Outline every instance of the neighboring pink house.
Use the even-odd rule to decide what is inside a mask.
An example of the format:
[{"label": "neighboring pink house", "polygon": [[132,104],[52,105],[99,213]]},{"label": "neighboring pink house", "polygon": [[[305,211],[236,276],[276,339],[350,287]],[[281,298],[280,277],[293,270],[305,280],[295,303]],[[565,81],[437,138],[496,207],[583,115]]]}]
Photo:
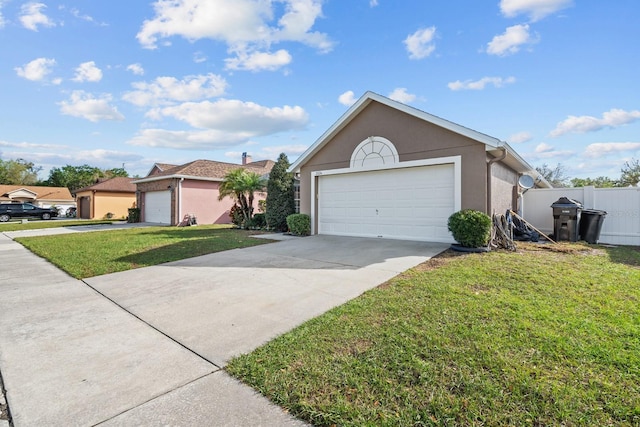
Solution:
[{"label": "neighboring pink house", "polygon": [[[174,225],[182,223],[189,214],[195,216],[198,224],[222,224],[232,222],[229,213],[234,201],[228,197],[218,201],[219,187],[227,173],[235,169],[243,168],[267,177],[274,164],[272,160],[266,160],[254,162],[244,154],[243,159],[243,164],[236,164],[205,160],[198,160],[182,165],[176,165],[156,163],[146,177],[135,180],[137,205],[140,209],[141,221],[145,222]],[[266,199],[266,193],[255,194],[254,206],[257,212],[258,200]]]}]

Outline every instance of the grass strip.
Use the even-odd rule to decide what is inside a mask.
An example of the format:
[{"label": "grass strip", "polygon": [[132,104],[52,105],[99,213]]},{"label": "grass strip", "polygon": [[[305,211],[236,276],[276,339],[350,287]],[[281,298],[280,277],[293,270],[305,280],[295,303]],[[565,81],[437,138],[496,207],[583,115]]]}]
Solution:
[{"label": "grass strip", "polygon": [[52,228],[66,227],[81,226],[103,224],[112,224],[114,221],[100,220],[51,220],[43,221],[37,220],[39,221],[29,221],[24,223],[15,221],[6,223],[0,223],[0,232],[18,231],[25,230],[43,229]]},{"label": "grass strip", "polygon": [[519,251],[458,255],[449,252],[409,271],[350,302],[308,322],[247,355],[232,360],[226,370],[295,415],[317,426],[394,426],[459,425],[480,426],[545,425],[590,426],[601,425],[640,426],[640,251],[636,248],[611,248],[574,244],[551,246],[519,244]]},{"label": "grass strip", "polygon": [[196,227],[150,227],[44,236],[16,238],[17,241],[36,254],[48,260],[75,278],[84,278],[159,264],[227,250],[269,243],[270,241],[251,237],[255,232],[233,229],[226,225],[200,225]]}]

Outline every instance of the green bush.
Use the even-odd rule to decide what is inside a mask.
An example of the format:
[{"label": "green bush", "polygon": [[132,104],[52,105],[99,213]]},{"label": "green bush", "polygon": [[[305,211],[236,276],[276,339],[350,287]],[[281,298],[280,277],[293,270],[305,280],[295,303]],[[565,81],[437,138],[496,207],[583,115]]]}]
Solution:
[{"label": "green bush", "polygon": [[310,234],[310,216],[306,214],[292,214],[286,217],[286,221],[290,232],[295,235],[302,236],[306,236]]},{"label": "green bush", "polygon": [[234,206],[230,209],[230,213],[229,213],[232,223],[238,227],[242,228],[244,221],[244,216],[242,210],[242,208],[236,204],[234,204]]},{"label": "green bush", "polygon": [[475,248],[486,247],[490,241],[492,223],[491,218],[483,212],[470,209],[466,209],[453,213],[448,220],[448,230],[452,233],[455,240],[461,245],[466,247]]},{"label": "green bush", "polygon": [[256,213],[250,220],[248,226],[248,228],[253,229],[261,229],[266,227],[266,221],[265,214],[263,213]]},{"label": "green bush", "polygon": [[[136,223],[140,222],[140,209],[138,208],[129,208],[128,211],[128,215],[127,222],[130,223]],[[74,215],[75,217],[75,212]]]}]

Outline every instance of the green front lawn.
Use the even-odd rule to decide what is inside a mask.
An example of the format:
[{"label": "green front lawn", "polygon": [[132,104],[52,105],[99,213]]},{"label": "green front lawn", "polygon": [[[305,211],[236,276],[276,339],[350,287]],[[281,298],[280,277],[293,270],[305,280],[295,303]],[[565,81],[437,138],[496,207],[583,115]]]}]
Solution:
[{"label": "green front lawn", "polygon": [[75,278],[85,278],[109,273],[154,265],[227,250],[263,244],[270,241],[250,237],[254,232],[232,229],[225,225],[200,225],[196,227],[151,227],[46,236],[15,238],[17,241],[38,255],[48,260]]},{"label": "green front lawn", "polygon": [[519,244],[519,251],[461,255],[449,252],[401,275],[382,286],[295,329],[251,353],[233,360],[226,369],[295,415],[317,426],[415,426],[438,425],[491,426],[636,426],[640,425],[640,250],[636,248],[609,248],[576,244],[550,245]]},{"label": "green front lawn", "polygon": [[102,224],[111,224],[115,221],[97,220],[29,220],[28,222],[24,223],[18,220],[5,223],[0,223],[0,233],[2,232],[39,229],[52,228],[67,227],[91,225]]}]

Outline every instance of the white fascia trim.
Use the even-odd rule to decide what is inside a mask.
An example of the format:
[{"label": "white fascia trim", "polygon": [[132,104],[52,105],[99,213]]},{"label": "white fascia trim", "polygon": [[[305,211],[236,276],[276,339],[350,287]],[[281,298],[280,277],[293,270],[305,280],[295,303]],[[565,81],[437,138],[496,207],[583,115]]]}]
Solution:
[{"label": "white fascia trim", "polygon": [[188,179],[204,181],[217,182],[222,182],[225,180],[218,178],[210,178],[195,176],[191,176],[185,175],[178,174],[174,175],[169,175],[157,177],[156,176],[147,178],[144,178],[131,182],[135,184],[139,183],[143,183],[157,181],[168,179]]},{"label": "white fascia trim", "polygon": [[435,158],[401,162],[386,166],[385,165],[359,169],[345,168],[320,171],[315,171],[311,173],[311,234],[316,234],[315,225],[315,217],[317,196],[316,181],[316,177],[343,174],[357,173],[399,169],[412,167],[429,166],[448,164],[454,164],[454,212],[461,210],[462,183],[461,174],[462,168],[461,164],[462,156],[450,156],[448,157]]},{"label": "white fascia trim", "polygon": [[469,138],[485,144],[488,149],[494,149],[500,147],[503,142],[498,139],[490,136],[473,130],[407,105],[390,99],[381,95],[368,91],[353,105],[320,137],[289,167],[288,172],[299,172],[300,167],[320,149],[324,146],[331,136],[345,126],[365,107],[366,107],[372,100],[438,126]]}]

